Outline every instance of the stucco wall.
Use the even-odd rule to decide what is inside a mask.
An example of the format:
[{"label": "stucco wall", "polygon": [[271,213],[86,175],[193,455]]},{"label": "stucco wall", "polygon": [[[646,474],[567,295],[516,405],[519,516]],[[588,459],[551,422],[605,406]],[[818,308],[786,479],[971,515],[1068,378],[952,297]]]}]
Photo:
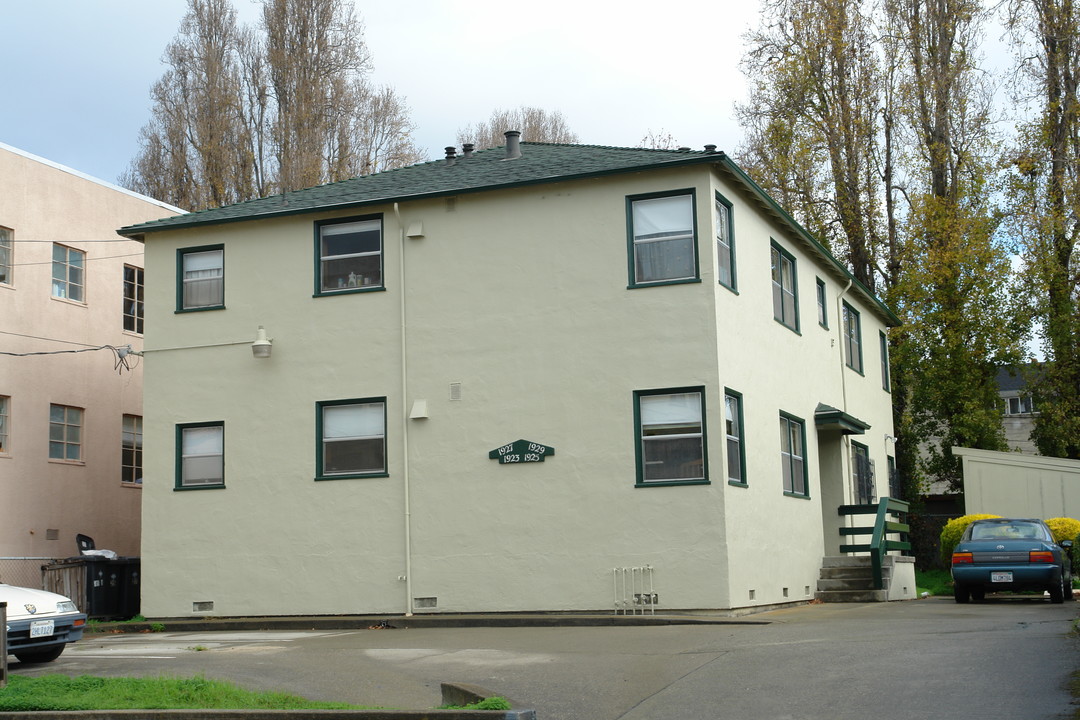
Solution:
[{"label": "stucco wall", "polygon": [[981,513],[1018,517],[1031,517],[1045,519],[1057,517],[1080,517],[1080,461],[1015,453],[978,450],[954,447],[952,452],[962,458],[965,512],[969,514]]},{"label": "stucco wall", "polygon": [[[139,555],[141,487],[121,484],[121,439],[123,414],[142,415],[142,372],[138,359],[132,355],[131,368],[118,372],[112,351],[0,357],[0,395],[9,396],[10,432],[7,451],[0,454],[0,557],[65,557],[77,554],[76,533],[93,536],[98,546],[126,555]],[[116,236],[116,227],[175,214],[174,210],[9,148],[0,147],[0,225],[12,231],[15,266],[11,283],[0,283],[0,330],[4,351],[15,353],[69,351],[108,345],[141,348],[142,336],[123,330],[123,265],[142,266],[142,244]],[[49,461],[49,404],[83,408],[82,456],[79,462]],[[52,297],[51,272],[53,242],[86,252],[85,299],[79,302]]]},{"label": "stucco wall", "polygon": [[[652,566],[661,610],[734,607],[810,599],[824,547],[822,521],[836,511],[821,505],[814,409],[819,401],[842,407],[873,425],[872,451],[883,476],[889,398],[875,378],[878,318],[863,307],[866,375],[839,367],[835,332],[817,328],[814,295],[815,261],[799,246],[788,246],[800,259],[801,335],[772,320],[768,240],[777,231],[730,187],[725,192],[735,204],[740,293],[716,287],[713,196],[727,182],[705,168],[632,175],[416,202],[393,206],[337,213],[336,217],[383,213],[386,291],[313,298],[313,222],[336,214],[306,215],[149,235],[147,249],[146,470],[143,608],[149,616],[187,616],[198,602],[214,602],[213,615],[406,611],[409,598],[436,598],[436,611],[588,610],[613,608],[613,567]],[[710,484],[635,488],[633,391],[688,386],[704,387]],[[696,190],[701,282],[627,290],[626,195],[692,187]],[[315,482],[315,406],[318,401],[386,396],[389,477]],[[224,421],[226,476],[222,490],[173,491],[175,425],[203,421]],[[175,313],[176,250],[225,243],[225,310]],[[806,420],[810,498],[785,497],[781,487],[778,418],[781,409]],[[726,482],[723,388],[742,391],[746,402],[747,488]],[[556,449],[543,463],[500,465],[487,452],[521,438]],[[259,324],[273,337],[273,357],[257,361],[246,344],[184,349],[188,346],[251,341]],[[399,230],[420,222],[424,237],[404,240],[404,272]],[[404,421],[415,400],[427,401],[428,418]],[[843,287],[828,277],[833,299]]]}]

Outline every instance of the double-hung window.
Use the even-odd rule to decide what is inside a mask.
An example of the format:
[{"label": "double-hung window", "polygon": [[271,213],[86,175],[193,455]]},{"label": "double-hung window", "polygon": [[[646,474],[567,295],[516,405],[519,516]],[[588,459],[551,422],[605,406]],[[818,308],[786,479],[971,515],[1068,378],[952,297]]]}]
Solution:
[{"label": "double-hung window", "polygon": [[678,483],[707,483],[707,467],[704,413],[704,387],[635,391],[637,486]]},{"label": "double-hung window", "polygon": [[383,232],[381,215],[330,221],[315,222],[317,264],[315,295],[344,292],[383,289]]},{"label": "double-hung window", "polygon": [[141,416],[124,414],[122,422],[122,467],[121,482],[129,484],[142,484],[142,428],[143,420]]},{"label": "double-hung window", "polygon": [[13,234],[11,230],[0,226],[0,284],[13,284],[13,269],[14,261]]},{"label": "double-hung window", "polygon": [[732,205],[725,199],[717,193],[715,201],[715,212],[718,264],[718,279],[720,283],[732,290],[736,290],[734,227],[732,217]]},{"label": "double-hung window", "polygon": [[820,278],[816,278],[816,293],[818,320],[819,325],[824,328],[828,328],[827,298],[825,282]]},{"label": "double-hung window", "polygon": [[879,342],[881,370],[882,388],[887,391],[891,392],[891,374],[889,360],[889,350],[887,337],[884,332],[879,332]]},{"label": "double-hung window", "polygon": [[808,486],[805,450],[805,426],[803,420],[781,412],[780,421],[781,456],[784,494],[804,497],[808,496]]},{"label": "double-hung window", "polygon": [[224,487],[224,423],[219,421],[176,425],[176,490]]},{"label": "double-hung window", "polygon": [[177,311],[216,309],[224,308],[224,249],[222,245],[181,249],[177,250],[178,282],[178,290]]},{"label": "double-hung window", "polygon": [[746,469],[744,443],[742,395],[732,390],[725,390],[725,415],[728,482],[733,484],[746,485]]},{"label": "double-hung window", "polygon": [[83,410],[79,408],[53,404],[50,407],[49,446],[49,460],[56,460],[78,462],[82,460],[82,439],[81,434],[83,422]]},{"label": "double-hung window", "polygon": [[861,340],[861,320],[859,312],[845,302],[843,302],[843,324],[845,357],[847,366],[861,374],[863,370],[863,364]]},{"label": "double-hung window", "polygon": [[329,479],[380,476],[387,476],[386,451],[386,398],[370,398],[322,402],[318,403],[316,419],[318,454],[316,461],[316,479]]},{"label": "double-hung window", "polygon": [[0,396],[0,453],[9,453],[9,440],[10,397],[6,396]]},{"label": "double-hung window", "polygon": [[84,303],[85,273],[85,253],[77,249],[54,243],[53,247],[52,270],[52,296],[62,298]]},{"label": "double-hung window", "polygon": [[797,279],[795,258],[773,241],[771,248],[771,266],[774,318],[779,322],[798,333],[799,329],[797,297]]},{"label": "double-hung window", "polygon": [[696,239],[695,194],[691,189],[672,193],[627,197],[630,253],[630,287],[664,283],[696,281],[698,264]]},{"label": "double-hung window", "polygon": [[144,269],[124,264],[123,328],[127,331],[142,334],[144,325]]},{"label": "double-hung window", "polygon": [[852,470],[855,493],[855,503],[863,505],[874,503],[875,498],[875,486],[873,461],[869,458],[869,448],[861,443],[852,442]]}]

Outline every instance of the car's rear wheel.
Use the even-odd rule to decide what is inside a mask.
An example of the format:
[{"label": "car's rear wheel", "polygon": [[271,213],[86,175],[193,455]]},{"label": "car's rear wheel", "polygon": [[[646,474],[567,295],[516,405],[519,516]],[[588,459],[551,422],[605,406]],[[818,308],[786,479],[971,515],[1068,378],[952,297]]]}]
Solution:
[{"label": "car's rear wheel", "polygon": [[966,603],[969,601],[971,594],[970,588],[959,583],[954,583],[954,598],[957,603]]},{"label": "car's rear wheel", "polygon": [[1062,584],[1055,584],[1049,588],[1050,599],[1052,603],[1059,604],[1064,602],[1064,593]]},{"label": "car's rear wheel", "polygon": [[16,651],[12,653],[21,662],[26,664],[51,662],[59,657],[62,653],[64,649],[65,645],[59,645],[41,650],[30,650]]},{"label": "car's rear wheel", "polygon": [[985,598],[985,589],[980,587],[970,588],[971,599],[975,602],[983,602]]},{"label": "car's rear wheel", "polygon": [[1064,601],[1074,601],[1071,572],[1070,574],[1063,578],[1063,597]]}]

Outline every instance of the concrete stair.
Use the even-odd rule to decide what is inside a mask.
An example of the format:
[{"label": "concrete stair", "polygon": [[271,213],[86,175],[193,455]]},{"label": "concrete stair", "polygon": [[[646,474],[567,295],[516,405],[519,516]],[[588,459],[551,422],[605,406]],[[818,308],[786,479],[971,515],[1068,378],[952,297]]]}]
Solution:
[{"label": "concrete stair", "polygon": [[825,602],[888,602],[888,587],[892,568],[887,563],[883,568],[885,589],[878,590],[874,588],[873,573],[870,556],[829,556],[824,558],[817,586],[816,599]]}]

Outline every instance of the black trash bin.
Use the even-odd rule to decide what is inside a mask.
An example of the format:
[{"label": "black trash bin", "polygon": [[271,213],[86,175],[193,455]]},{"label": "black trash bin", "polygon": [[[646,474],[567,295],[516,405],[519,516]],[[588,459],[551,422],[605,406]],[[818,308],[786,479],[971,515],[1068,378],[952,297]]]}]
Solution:
[{"label": "black trash bin", "polygon": [[43,587],[47,590],[71,597],[89,618],[102,620],[109,619],[128,619],[140,613],[140,570],[141,562],[139,557],[122,557],[113,559],[97,556],[82,555],[42,567]]}]

